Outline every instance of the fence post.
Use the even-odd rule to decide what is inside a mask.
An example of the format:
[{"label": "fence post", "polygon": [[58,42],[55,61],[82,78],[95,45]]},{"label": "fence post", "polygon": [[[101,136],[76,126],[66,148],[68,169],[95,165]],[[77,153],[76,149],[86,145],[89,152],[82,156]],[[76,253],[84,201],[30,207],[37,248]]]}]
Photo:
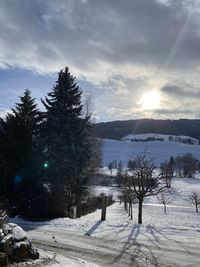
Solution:
[{"label": "fence post", "polygon": [[101,221],[107,220],[106,219],[106,215],[107,201],[107,196],[103,196],[102,199],[102,206]]},{"label": "fence post", "polygon": [[72,219],[76,219],[77,207],[76,206],[72,206],[70,209],[70,218]]}]

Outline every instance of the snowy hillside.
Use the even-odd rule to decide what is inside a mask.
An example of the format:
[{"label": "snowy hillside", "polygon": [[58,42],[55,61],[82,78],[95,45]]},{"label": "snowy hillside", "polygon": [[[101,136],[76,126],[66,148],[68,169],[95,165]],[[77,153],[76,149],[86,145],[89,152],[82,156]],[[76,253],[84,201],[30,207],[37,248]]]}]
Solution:
[{"label": "snowy hillside", "polygon": [[173,135],[169,135],[152,133],[151,133],[148,133],[144,134],[134,134],[128,135],[122,138],[121,140],[124,141],[138,142],[139,141],[157,141],[161,142],[162,141],[166,142],[166,141],[182,143],[190,144],[194,145],[198,145],[199,141],[200,140],[187,136],[178,135],[180,136]]},{"label": "snowy hillside", "polygon": [[121,161],[123,166],[126,167],[129,159],[133,159],[140,153],[146,152],[149,157],[153,159],[155,164],[158,165],[162,162],[169,159],[172,155],[174,157],[183,155],[187,153],[191,153],[194,157],[200,160],[200,145],[192,145],[173,142],[168,141],[160,142],[150,141],[152,142],[132,142],[112,140],[108,139],[104,139],[102,146],[102,162],[103,166],[107,166],[110,162],[114,160]]}]

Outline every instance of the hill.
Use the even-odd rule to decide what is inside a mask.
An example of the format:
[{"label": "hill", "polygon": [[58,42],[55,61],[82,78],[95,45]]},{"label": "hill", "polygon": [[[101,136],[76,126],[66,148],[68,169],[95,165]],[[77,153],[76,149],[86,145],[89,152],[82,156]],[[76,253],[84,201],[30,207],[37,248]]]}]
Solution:
[{"label": "hill", "polygon": [[185,144],[176,142],[168,141],[159,142],[161,141],[138,142],[132,142],[104,139],[102,143],[102,165],[107,167],[109,163],[115,160],[118,162],[121,161],[124,168],[126,167],[129,159],[134,159],[138,154],[146,152],[146,153],[154,162],[158,166],[164,161],[169,159],[172,155],[173,157],[180,156],[188,153],[192,154],[196,159],[200,160],[200,146],[198,145]]},{"label": "hill", "polygon": [[138,134],[153,133],[171,135],[178,135],[189,136],[200,140],[200,120],[183,119],[175,120],[165,120],[143,119],[139,119],[137,120],[115,121],[107,122],[103,122],[95,124],[96,137],[106,139],[114,139],[119,140],[125,136],[132,134]]},{"label": "hill", "polygon": [[195,138],[187,136],[172,135],[168,135],[152,133],[148,133],[144,134],[131,134],[126,136],[121,139],[122,141],[137,142],[144,142],[157,141],[162,142],[166,141],[180,143],[186,144],[197,145],[199,144],[199,140]]}]

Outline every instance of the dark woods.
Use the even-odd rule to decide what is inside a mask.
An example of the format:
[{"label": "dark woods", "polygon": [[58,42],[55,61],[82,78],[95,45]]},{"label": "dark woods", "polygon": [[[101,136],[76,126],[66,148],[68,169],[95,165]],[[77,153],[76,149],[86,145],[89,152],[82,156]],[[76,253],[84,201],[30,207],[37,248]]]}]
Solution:
[{"label": "dark woods", "polygon": [[1,184],[0,193],[5,199],[9,201],[9,213],[16,214],[31,218],[51,218],[59,216],[66,216],[71,206],[79,203],[82,197],[87,192],[87,180],[90,173],[94,166],[90,167],[91,157],[93,152],[91,144],[95,142],[92,137],[92,131],[91,116],[90,112],[84,112],[84,108],[81,99],[82,93],[74,78],[69,72],[68,67],[64,70],[61,70],[58,75],[58,79],[53,89],[42,102],[45,108],[44,113],[39,110],[36,103],[29,90],[26,90],[10,113],[7,114],[5,119],[1,119],[0,126],[0,176]]}]

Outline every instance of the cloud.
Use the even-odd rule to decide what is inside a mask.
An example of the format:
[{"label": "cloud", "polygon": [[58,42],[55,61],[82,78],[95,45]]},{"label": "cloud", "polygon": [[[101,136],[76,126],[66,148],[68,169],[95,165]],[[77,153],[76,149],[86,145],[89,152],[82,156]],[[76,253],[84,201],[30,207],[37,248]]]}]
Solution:
[{"label": "cloud", "polygon": [[179,114],[183,115],[186,114],[184,115],[188,114],[192,115],[193,114],[193,110],[183,108],[181,109],[157,109],[155,112],[155,113],[160,114],[167,115],[167,116],[171,115],[175,115]]},{"label": "cloud", "polygon": [[[198,86],[194,86],[191,92],[187,87],[180,86],[180,80],[187,85],[190,79],[193,84],[199,72],[200,54],[200,24],[199,13],[200,7],[198,1],[174,0],[123,0],[100,0],[58,0],[37,0],[33,1],[21,0],[1,0],[0,5],[0,68],[4,69],[15,68],[33,71],[42,75],[56,73],[60,69],[67,65],[75,76],[81,81],[85,81],[90,85],[95,96],[95,102],[100,118],[112,119],[117,113],[119,117],[132,116],[148,116],[148,114],[139,110],[136,104],[140,98],[146,91],[154,89],[160,91],[163,96],[163,111],[168,109],[169,102],[173,99],[173,111],[177,110],[177,117],[185,112],[180,113],[177,109],[181,107],[181,103],[177,103],[177,100],[185,102],[187,97],[192,99],[199,96]],[[192,114],[197,114],[195,109]]]},{"label": "cloud", "polygon": [[[195,29],[198,25],[188,9],[185,1],[170,1],[167,5],[156,0],[149,1],[143,0],[125,0],[123,3],[119,0],[90,0],[86,1],[74,0],[60,0],[59,3],[55,0],[38,0],[34,1],[18,0],[13,1],[9,0],[2,0],[0,4],[0,9],[1,37],[0,42],[1,52],[1,61],[4,66],[15,65],[15,66],[33,69],[40,72],[49,72],[56,71],[65,64],[69,65],[81,72],[85,73],[85,69],[89,72],[95,69],[101,68],[105,62],[124,65],[128,64],[135,65],[154,64],[159,65],[166,62],[180,33],[184,29],[185,34],[182,43],[177,54],[180,58],[176,58],[176,61],[182,60],[182,54],[186,60],[195,60],[199,62],[200,56],[198,49],[200,41],[199,35],[194,33]],[[190,22],[185,25],[189,15],[190,15]]]},{"label": "cloud", "polygon": [[161,91],[165,93],[169,96],[173,96],[179,98],[186,99],[186,100],[194,98],[195,99],[200,97],[200,88],[194,88],[193,85],[186,84],[181,86],[177,85],[171,85],[170,84],[163,86],[161,89]]}]

